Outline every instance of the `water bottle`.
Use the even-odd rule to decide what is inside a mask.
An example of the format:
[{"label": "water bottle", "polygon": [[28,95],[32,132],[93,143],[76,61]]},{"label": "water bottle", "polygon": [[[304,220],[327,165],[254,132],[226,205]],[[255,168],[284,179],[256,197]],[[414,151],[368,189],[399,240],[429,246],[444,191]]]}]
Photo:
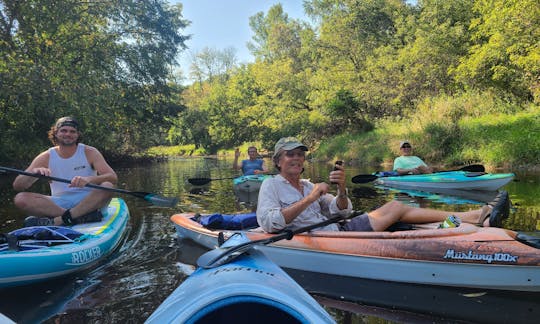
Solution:
[{"label": "water bottle", "polygon": [[459,227],[461,223],[461,222],[460,218],[454,215],[449,215],[439,226],[439,228],[452,228]]}]

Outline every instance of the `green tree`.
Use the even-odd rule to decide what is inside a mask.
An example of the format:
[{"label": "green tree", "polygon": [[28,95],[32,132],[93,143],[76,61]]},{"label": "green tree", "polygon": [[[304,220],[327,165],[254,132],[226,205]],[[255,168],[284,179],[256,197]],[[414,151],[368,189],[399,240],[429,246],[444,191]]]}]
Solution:
[{"label": "green tree", "polygon": [[172,65],[186,38],[179,33],[188,23],[181,18],[181,5],[171,6],[163,1],[126,1],[118,0],[91,2],[84,2],[73,0],[27,0],[0,1],[0,115],[0,126],[8,131],[0,146],[0,160],[11,159],[26,160],[47,146],[46,132],[55,119],[63,115],[73,115],[80,118],[84,125],[86,141],[97,144],[106,152],[129,152],[153,144],[156,138],[146,124],[153,123],[156,130],[168,126],[168,118],[177,114],[182,107],[169,101],[170,94],[174,89],[166,82]]},{"label": "green tree", "polygon": [[468,28],[473,17],[472,8],[473,2],[466,0],[449,1],[437,0],[425,0],[419,2],[420,7],[410,11],[406,11],[396,19],[397,37],[407,42],[394,42],[395,46],[384,46],[378,49],[366,68],[362,93],[366,94],[366,100],[377,102],[387,114],[401,114],[403,110],[413,108],[419,100],[446,92],[453,92],[457,90],[451,71],[458,65],[461,58],[467,52],[470,36]]},{"label": "green tree", "polygon": [[510,94],[518,98],[540,102],[540,3],[535,0],[483,0],[475,2],[474,9],[479,15],[470,25],[473,31],[472,44],[467,55],[456,70],[457,79],[469,87],[483,89],[490,88],[497,89],[502,95]]}]

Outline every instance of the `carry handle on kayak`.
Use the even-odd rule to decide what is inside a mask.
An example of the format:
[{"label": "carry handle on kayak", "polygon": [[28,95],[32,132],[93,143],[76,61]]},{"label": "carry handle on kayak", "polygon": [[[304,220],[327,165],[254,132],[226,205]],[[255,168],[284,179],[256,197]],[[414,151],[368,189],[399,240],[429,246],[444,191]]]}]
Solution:
[{"label": "carry handle on kayak", "polygon": [[[87,183],[86,187],[102,190],[110,191],[118,193],[133,195],[133,196],[144,199],[150,202],[155,205],[165,207],[173,207],[178,203],[178,198],[172,197],[174,198],[163,197],[153,193],[128,191],[123,189],[106,187],[90,183]],[[32,173],[21,170],[5,167],[0,166],[0,171],[4,171],[32,177],[54,181],[67,183],[71,183],[71,180],[54,177],[50,176],[46,176],[38,173]]]},{"label": "carry handle on kayak", "polygon": [[[476,172],[485,172],[485,167],[482,165],[477,164],[473,164],[473,165],[464,166],[464,167],[457,169],[453,170],[439,171],[436,173],[449,172],[457,171]],[[353,177],[352,177],[351,181],[354,183],[368,183],[373,181],[379,178],[379,176],[372,174],[360,174]],[[404,176],[406,175],[401,175]]]}]

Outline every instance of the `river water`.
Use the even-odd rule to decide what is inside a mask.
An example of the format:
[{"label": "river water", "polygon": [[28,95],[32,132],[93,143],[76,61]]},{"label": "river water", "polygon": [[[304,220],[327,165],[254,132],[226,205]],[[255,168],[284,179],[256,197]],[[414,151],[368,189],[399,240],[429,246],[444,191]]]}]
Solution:
[{"label": "river water", "polygon": [[[200,187],[191,186],[186,180],[193,177],[228,178],[236,175],[231,168],[231,161],[224,158],[189,158],[170,160],[165,162],[131,166],[115,166],[120,180],[119,187],[128,190],[150,192],[169,197],[178,197],[181,202],[174,208],[155,207],[142,199],[127,195],[122,196],[126,201],[131,213],[129,230],[121,247],[105,263],[84,273],[35,285],[0,290],[0,312],[20,323],[142,323],[177,286],[193,271],[196,258],[207,250],[188,240],[177,240],[170,218],[174,213],[192,211],[203,213],[248,211],[237,204],[232,193],[232,181],[228,179],[210,181],[208,185]],[[494,193],[465,197],[433,195],[411,192],[405,194],[374,187],[370,184],[360,185],[349,183],[354,208],[358,210],[371,210],[394,198],[412,205],[457,211],[480,207],[482,200],[489,200]],[[423,314],[400,310],[392,307],[375,307],[367,301],[361,304],[315,296],[339,323],[358,323],[362,322],[391,323],[411,322],[415,323],[440,322],[456,322],[452,314],[441,315]],[[514,207],[512,215],[504,224],[506,228],[523,231],[540,230],[540,174],[517,173],[516,179],[504,188],[509,191]],[[11,187],[14,175],[0,174],[0,232],[8,232],[22,226],[24,215],[14,208],[12,200],[14,193]],[[538,318],[540,311],[540,301],[520,300],[511,296],[496,300],[505,305],[511,302],[519,309],[522,305],[521,320]],[[305,177],[318,181],[325,180],[332,165],[327,163],[306,163]],[[376,171],[350,167],[346,170],[348,176]],[[37,183],[32,190],[48,193],[47,183]],[[494,307],[493,312],[511,312],[506,308]],[[434,306],[442,301],[433,299]]]}]

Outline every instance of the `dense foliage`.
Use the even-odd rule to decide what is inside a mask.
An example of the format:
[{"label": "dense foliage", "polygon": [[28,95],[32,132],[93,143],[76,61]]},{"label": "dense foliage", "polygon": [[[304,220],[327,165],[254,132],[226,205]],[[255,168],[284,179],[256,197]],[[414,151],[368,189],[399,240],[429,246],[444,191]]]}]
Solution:
[{"label": "dense foliage", "polygon": [[0,0],[0,127],[3,137],[0,143],[0,160],[27,160],[49,145],[46,133],[56,119],[64,115],[73,115],[81,120],[86,141],[99,147],[109,155],[131,153],[142,147],[161,143],[170,127],[169,119],[176,116],[182,108],[174,94],[179,92],[179,87],[169,82],[170,71],[177,54],[184,46],[185,37],[179,33],[188,23],[181,18],[181,6],[171,6],[164,1],[113,0],[99,1],[59,0]]},{"label": "dense foliage", "polygon": [[[255,62],[227,70],[219,80],[208,78],[204,85],[197,83],[187,89],[186,104],[188,109],[180,114],[176,127],[169,134],[173,144],[183,144],[180,134],[195,132],[202,135],[196,143],[211,151],[219,147],[230,147],[248,141],[258,141],[269,149],[274,141],[282,135],[297,135],[316,147],[322,138],[344,134],[349,137],[383,127],[399,128],[402,123],[407,131],[397,131],[384,137],[378,131],[377,140],[384,147],[377,159],[394,155],[390,144],[404,136],[414,137],[420,142],[427,142],[425,151],[432,160],[454,162],[468,154],[456,154],[466,133],[463,118],[480,118],[484,115],[514,114],[520,111],[537,109],[540,101],[540,2],[532,0],[515,1],[495,0],[424,0],[412,5],[400,0],[304,0],[305,11],[313,21],[309,23],[289,18],[280,5],[275,5],[266,13],[258,13],[249,20],[254,35],[249,47],[256,58]],[[352,157],[357,153],[356,142],[349,145],[336,145],[348,151],[341,154]],[[477,110],[474,105],[481,103],[482,98],[491,98]],[[204,123],[193,123],[195,116],[206,119]],[[535,161],[539,159],[538,153],[530,152]],[[419,125],[415,130],[410,127],[411,123]],[[339,135],[331,141],[340,142]],[[321,152],[333,145],[329,143]]]},{"label": "dense foliage", "polygon": [[[170,72],[175,68],[175,55],[184,48],[185,37],[179,31],[187,25],[181,14],[181,5],[171,6],[164,1],[108,0],[103,1],[53,0],[0,0],[0,126],[4,135],[0,147],[0,160],[27,159],[45,146],[45,133],[54,119],[61,115],[70,114],[81,118],[85,124],[87,141],[110,152],[129,154],[156,145],[195,145],[192,151],[211,153],[247,142],[256,142],[269,149],[280,136],[296,135],[322,152],[331,147],[347,151],[350,157],[358,154],[357,145],[376,145],[377,160],[393,155],[392,144],[405,136],[418,141],[420,150],[431,160],[453,162],[478,159],[478,151],[466,151],[467,136],[484,136],[478,123],[488,123],[489,116],[521,128],[511,137],[529,136],[537,129],[526,121],[537,121],[540,101],[540,3],[536,0],[420,0],[412,4],[402,0],[304,0],[304,9],[311,21],[291,19],[279,4],[255,15],[247,22],[253,31],[252,41],[248,45],[256,61],[237,65],[233,49],[206,49],[194,55],[188,74],[192,82],[188,87],[174,82]],[[533,163],[540,161],[535,139],[516,152],[516,158]],[[335,146],[320,139],[335,137]],[[484,138],[474,143],[492,143]]]}]

